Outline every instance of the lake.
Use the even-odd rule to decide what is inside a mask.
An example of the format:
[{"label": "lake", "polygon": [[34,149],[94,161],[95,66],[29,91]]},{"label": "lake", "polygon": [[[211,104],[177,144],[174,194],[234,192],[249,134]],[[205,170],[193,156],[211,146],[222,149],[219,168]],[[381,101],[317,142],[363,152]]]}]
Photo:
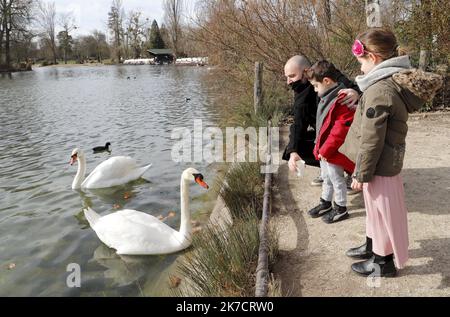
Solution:
[{"label": "lake", "polygon": [[[178,254],[163,256],[119,256],[101,242],[84,218],[83,208],[89,206],[104,216],[123,208],[144,211],[155,216],[167,216],[172,210],[176,215],[165,222],[178,231],[180,220],[179,182],[182,171],[191,166],[202,172],[207,182],[213,183],[217,167],[204,163],[175,163],[170,156],[175,141],[170,138],[174,127],[186,127],[192,130],[194,119],[202,119],[204,128],[216,125],[219,117],[213,103],[214,97],[204,78],[209,69],[205,67],[144,66],[108,66],[94,67],[84,66],[66,67],[37,68],[32,72],[18,73],[0,78],[0,296],[155,296],[167,294],[167,274],[173,270]],[[131,156],[142,166],[152,163],[152,167],[144,174],[142,179],[126,185],[112,188],[85,192],[72,190],[71,185],[78,167],[69,165],[71,151],[78,146],[86,152],[87,174],[100,163],[112,156]],[[210,211],[213,201],[211,197],[205,197],[205,188],[191,184],[191,207],[193,214]],[[81,267],[81,288],[69,288],[65,282],[69,274],[67,268],[73,262]],[[112,153],[93,154],[91,148],[101,146],[110,141]]]}]

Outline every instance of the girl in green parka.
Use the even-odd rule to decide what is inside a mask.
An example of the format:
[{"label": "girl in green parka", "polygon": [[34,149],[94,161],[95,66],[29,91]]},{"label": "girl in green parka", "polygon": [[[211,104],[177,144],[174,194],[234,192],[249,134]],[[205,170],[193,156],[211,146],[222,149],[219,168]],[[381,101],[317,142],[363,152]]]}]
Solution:
[{"label": "girl in green parka", "polygon": [[396,36],[390,31],[374,28],[359,35],[353,46],[352,51],[360,64],[363,75],[357,77],[356,81],[363,94],[356,112],[353,124],[340,151],[356,163],[352,187],[356,190],[363,190],[366,212],[366,243],[359,247],[351,249],[346,253],[349,257],[367,260],[352,264],[352,270],[361,275],[392,277],[398,273],[396,268],[403,268],[408,259],[408,239],[407,210],[405,204],[403,183],[400,173],[402,169],[406,146],[405,141],[408,129],[407,122],[410,113],[421,108],[427,100],[431,100],[442,84],[441,76],[412,69],[408,56],[399,56]]}]

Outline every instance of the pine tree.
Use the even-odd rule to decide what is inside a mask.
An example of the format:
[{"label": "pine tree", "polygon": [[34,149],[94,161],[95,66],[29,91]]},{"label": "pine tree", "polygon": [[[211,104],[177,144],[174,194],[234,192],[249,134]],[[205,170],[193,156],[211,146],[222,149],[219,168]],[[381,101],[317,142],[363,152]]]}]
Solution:
[{"label": "pine tree", "polygon": [[157,49],[161,49],[165,48],[165,44],[162,38],[160,30],[158,24],[156,20],[154,20],[151,27],[150,36],[150,48]]}]

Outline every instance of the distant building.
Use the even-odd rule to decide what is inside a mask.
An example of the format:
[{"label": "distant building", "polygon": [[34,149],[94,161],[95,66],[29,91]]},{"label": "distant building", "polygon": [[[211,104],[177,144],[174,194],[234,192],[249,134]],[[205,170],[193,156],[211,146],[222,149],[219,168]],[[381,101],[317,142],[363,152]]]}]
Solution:
[{"label": "distant building", "polygon": [[174,63],[174,59],[175,59],[173,51],[170,49],[150,49],[146,51],[154,58],[155,65],[156,64],[170,64]]}]

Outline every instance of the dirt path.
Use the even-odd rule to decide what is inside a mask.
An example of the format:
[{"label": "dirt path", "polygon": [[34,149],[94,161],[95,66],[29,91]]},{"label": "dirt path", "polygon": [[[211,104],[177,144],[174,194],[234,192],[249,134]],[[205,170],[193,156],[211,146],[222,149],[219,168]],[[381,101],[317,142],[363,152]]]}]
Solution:
[{"label": "dirt path", "polygon": [[[286,163],[281,166],[279,174],[275,176],[274,205],[274,222],[280,233],[281,257],[275,268],[275,272],[281,281],[283,296],[450,296],[450,115],[415,116],[410,118],[409,125],[410,129],[407,140],[407,151],[403,173],[407,205],[409,212],[410,260],[397,278],[372,281],[351,272],[350,266],[354,261],[344,255],[348,248],[360,245],[365,240],[365,214],[362,196],[350,196],[349,201],[351,218],[337,224],[327,225],[320,219],[312,219],[305,213],[319,202],[321,187],[310,187],[309,182],[318,175],[318,169],[308,167],[304,179],[288,172]],[[288,133],[286,126],[281,132],[282,143],[287,141]]]}]

